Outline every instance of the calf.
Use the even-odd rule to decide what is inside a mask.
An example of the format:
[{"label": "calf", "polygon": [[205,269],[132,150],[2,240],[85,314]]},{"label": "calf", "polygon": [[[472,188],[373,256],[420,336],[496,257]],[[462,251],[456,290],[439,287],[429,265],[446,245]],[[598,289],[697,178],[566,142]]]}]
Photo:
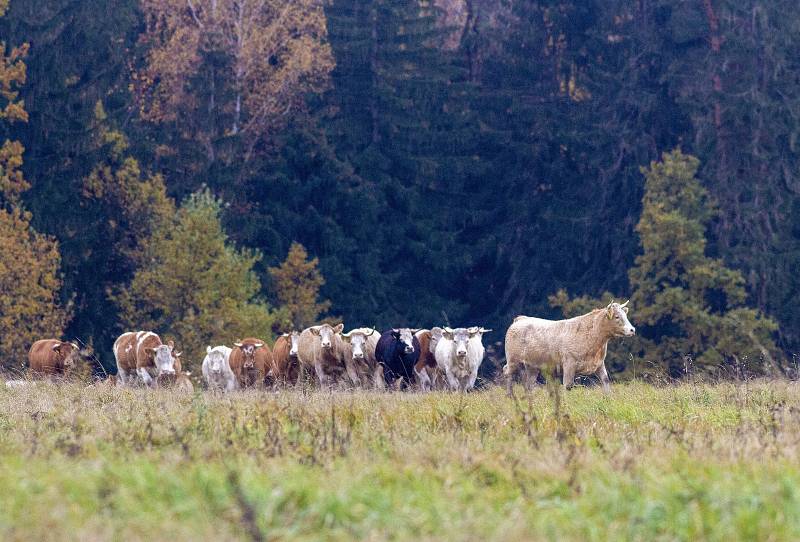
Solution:
[{"label": "calf", "polygon": [[415,336],[418,340],[420,344],[420,355],[418,360],[414,367],[414,372],[421,390],[426,391],[440,386],[440,382],[444,380],[444,375],[441,369],[437,365],[434,354],[436,346],[442,337],[443,329],[439,327],[435,327],[430,330],[423,329],[416,332]]},{"label": "calf", "polygon": [[417,330],[412,330],[408,328],[396,328],[382,332],[376,348],[376,359],[382,366],[384,370],[384,377],[387,383],[397,386],[411,384],[414,372],[414,367],[420,357],[420,341],[413,335]]},{"label": "calf", "polygon": [[118,379],[121,385],[128,385],[134,382],[135,375],[139,376],[145,385],[152,386],[155,378],[163,375],[167,378],[174,376],[181,371],[181,365],[179,359],[181,353],[175,353],[173,340],[164,345],[159,336],[153,332],[147,331],[123,333],[115,342],[113,347],[118,373]]},{"label": "calf", "polygon": [[56,339],[43,339],[34,342],[29,351],[29,364],[31,372],[38,375],[47,376],[62,376],[75,365],[76,360],[79,359],[79,347],[75,343],[67,342],[63,342]]},{"label": "calf", "polygon": [[236,377],[240,388],[244,388],[263,385],[267,370],[272,363],[272,354],[264,341],[256,338],[247,338],[235,343],[229,357],[230,368]]},{"label": "calf", "polygon": [[531,371],[529,376],[535,381],[541,370],[548,370],[552,374],[560,370],[562,374],[562,383],[565,388],[572,387],[576,374],[584,375],[595,374],[600,378],[604,391],[610,391],[608,375],[604,362],[609,340],[616,337],[626,337],[635,335],[635,328],[627,318],[627,302],[621,305],[612,301],[607,307],[595,309],[586,314],[569,319],[554,321],[532,317],[522,316],[515,318],[506,335],[505,348],[507,361],[503,371],[507,379],[507,392],[511,396],[514,376],[521,370]]},{"label": "calf", "polygon": [[307,369],[313,367],[320,385],[325,386],[329,385],[344,373],[344,347],[341,335],[343,323],[333,327],[328,324],[323,324],[305,329],[299,336],[298,357],[300,364],[300,370],[298,376],[298,383],[301,382]]},{"label": "calf", "polygon": [[344,361],[346,369],[352,383],[356,386],[362,385],[362,380],[372,380],[373,386],[377,389],[384,389],[383,369],[377,361],[375,354],[379,336],[374,328],[356,328],[347,333],[342,335],[344,342]]},{"label": "calf", "polygon": [[213,390],[232,391],[238,388],[238,382],[236,376],[232,370],[229,363],[229,359],[232,349],[226,346],[217,346],[213,348],[207,345],[207,353],[202,363],[202,374],[208,388]]},{"label": "calf", "polygon": [[459,328],[453,329],[446,327],[442,338],[436,346],[435,355],[437,365],[443,369],[450,389],[456,391],[468,391],[474,388],[479,368],[484,358],[485,351],[482,341],[482,334],[491,331],[481,327]]},{"label": "calf", "polygon": [[273,347],[273,359],[272,366],[268,372],[267,379],[274,385],[280,385],[284,386],[289,382],[296,382],[299,371],[299,362],[298,357],[300,332],[294,331],[290,333],[286,333],[278,337]]}]

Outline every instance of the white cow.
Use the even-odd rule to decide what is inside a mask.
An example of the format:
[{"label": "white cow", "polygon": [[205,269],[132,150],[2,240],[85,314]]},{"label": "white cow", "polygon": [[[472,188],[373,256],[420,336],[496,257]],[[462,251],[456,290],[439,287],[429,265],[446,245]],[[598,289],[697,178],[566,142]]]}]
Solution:
[{"label": "white cow", "polygon": [[202,364],[202,371],[203,377],[209,389],[217,389],[225,391],[232,391],[238,388],[238,383],[234,373],[231,368],[229,363],[229,359],[232,349],[226,346],[219,346],[213,347],[207,346],[207,353]]},{"label": "white cow", "polygon": [[467,391],[473,389],[479,369],[484,357],[485,351],[482,341],[482,335],[490,330],[481,327],[459,328],[453,329],[445,326],[443,335],[436,345],[435,356],[437,366],[444,371],[449,387],[453,390]]}]

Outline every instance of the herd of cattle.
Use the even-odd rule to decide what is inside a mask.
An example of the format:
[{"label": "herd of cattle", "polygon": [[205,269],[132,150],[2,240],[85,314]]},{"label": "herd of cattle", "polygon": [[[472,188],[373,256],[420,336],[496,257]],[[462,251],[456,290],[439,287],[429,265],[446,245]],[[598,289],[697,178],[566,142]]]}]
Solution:
[{"label": "herd of cattle", "polygon": [[[483,334],[492,331],[478,326],[465,328],[436,327],[426,329],[393,328],[381,333],[371,328],[357,328],[343,334],[343,325],[322,324],[279,336],[271,349],[263,339],[247,338],[228,346],[208,346],[202,365],[202,375],[207,388],[225,391],[254,387],[279,387],[303,382],[309,374],[323,387],[339,383],[348,386],[398,389],[414,386],[421,390],[444,389],[467,391],[474,387],[484,355]],[[521,372],[534,379],[542,371],[560,371],[565,386],[571,386],[576,375],[596,374],[607,391],[608,375],[604,364],[608,341],[613,338],[633,335],[636,331],[627,318],[627,304],[613,303],[575,318],[555,321],[519,315],[507,330],[505,344],[506,364],[503,370],[509,389]],[[188,390],[193,388],[172,340],[165,343],[152,331],[124,332],[112,345],[118,373],[109,380],[116,385],[170,386]],[[33,343],[29,355],[30,370],[39,375],[62,375],[71,368],[80,355],[76,343],[45,339]]]}]

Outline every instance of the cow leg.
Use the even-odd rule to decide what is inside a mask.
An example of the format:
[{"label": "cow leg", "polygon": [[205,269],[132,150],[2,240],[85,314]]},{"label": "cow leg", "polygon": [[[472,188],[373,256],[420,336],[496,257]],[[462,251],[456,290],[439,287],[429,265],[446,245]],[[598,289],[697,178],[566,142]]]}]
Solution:
[{"label": "cow leg", "polygon": [[375,388],[382,391],[385,390],[386,386],[383,368],[379,363],[375,369],[373,379]]},{"label": "cow leg", "polygon": [[421,391],[429,391],[431,387],[431,380],[427,373],[427,369],[423,367],[421,371],[417,371],[415,366],[414,371]]},{"label": "cow leg", "polygon": [[458,391],[460,387],[460,384],[457,378],[449,371],[447,371],[446,374],[447,380],[450,387],[452,391]]},{"label": "cow leg", "polygon": [[128,375],[126,371],[124,369],[118,368],[118,370],[117,377],[119,381],[121,386],[125,386],[127,383]]},{"label": "cow leg", "polygon": [[600,367],[595,373],[600,380],[603,387],[604,393],[610,393],[610,386],[608,374],[605,366],[604,362]]},{"label": "cow leg", "polygon": [[519,372],[518,371],[518,366],[514,365],[513,367],[508,361],[503,370],[506,380],[506,393],[508,397],[513,397],[513,388],[515,373]]},{"label": "cow leg", "polygon": [[324,387],[328,385],[328,378],[323,369],[322,364],[320,360],[315,360],[314,365],[315,371],[321,387]]},{"label": "cow leg", "polygon": [[574,382],[575,374],[575,364],[571,362],[563,364],[563,378],[562,382],[565,389],[569,389],[573,386]]},{"label": "cow leg", "polygon": [[152,386],[154,381],[149,373],[145,367],[141,367],[136,370],[138,374],[144,383],[144,384],[148,386]]},{"label": "cow leg", "polygon": [[477,379],[478,374],[478,370],[476,367],[469,376],[468,379],[466,389],[470,390],[474,389],[474,386]]},{"label": "cow leg", "polygon": [[352,358],[347,358],[349,359],[345,359],[345,368],[348,375],[350,379],[354,386],[359,387],[361,386],[361,380]]}]

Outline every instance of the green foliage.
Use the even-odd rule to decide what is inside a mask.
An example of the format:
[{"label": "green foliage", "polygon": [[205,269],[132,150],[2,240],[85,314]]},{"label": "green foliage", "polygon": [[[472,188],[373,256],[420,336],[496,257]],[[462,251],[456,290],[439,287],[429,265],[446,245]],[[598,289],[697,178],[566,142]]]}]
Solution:
[{"label": "green foliage", "polygon": [[247,250],[238,250],[231,246],[220,222],[221,203],[207,190],[190,195],[178,211],[174,221],[155,231],[145,242],[145,256],[131,283],[114,296],[120,308],[123,324],[130,329],[152,329],[162,335],[174,338],[180,350],[187,352],[188,366],[197,369],[208,344],[229,344],[245,336],[255,336],[269,340],[275,316],[259,297],[260,283],[252,268],[261,257],[258,253]]},{"label": "green foliage", "polygon": [[318,302],[319,290],[325,282],[318,268],[318,258],[309,259],[305,249],[300,243],[292,243],[286,259],[280,266],[269,269],[280,306],[288,313],[288,323],[290,327],[287,331],[304,329],[318,322],[321,314],[327,311],[331,305],[330,301]]},{"label": "green foliage", "polygon": [[[632,311],[631,318],[641,336],[633,344],[634,354],[669,369],[674,375],[688,369],[687,364],[696,363],[700,369],[708,371],[730,361],[752,370],[778,370],[772,355],[776,349],[771,336],[778,326],[758,311],[744,306],[747,297],[741,273],[726,267],[723,260],[707,256],[705,230],[716,212],[705,189],[696,177],[699,160],[678,150],[663,154],[662,159],[641,170],[646,177],[642,216],[635,230],[639,233],[642,252],[629,272]],[[563,291],[550,298],[551,306],[560,306],[565,314],[574,315],[576,310],[586,310],[591,302],[586,296],[570,302]]]}]

